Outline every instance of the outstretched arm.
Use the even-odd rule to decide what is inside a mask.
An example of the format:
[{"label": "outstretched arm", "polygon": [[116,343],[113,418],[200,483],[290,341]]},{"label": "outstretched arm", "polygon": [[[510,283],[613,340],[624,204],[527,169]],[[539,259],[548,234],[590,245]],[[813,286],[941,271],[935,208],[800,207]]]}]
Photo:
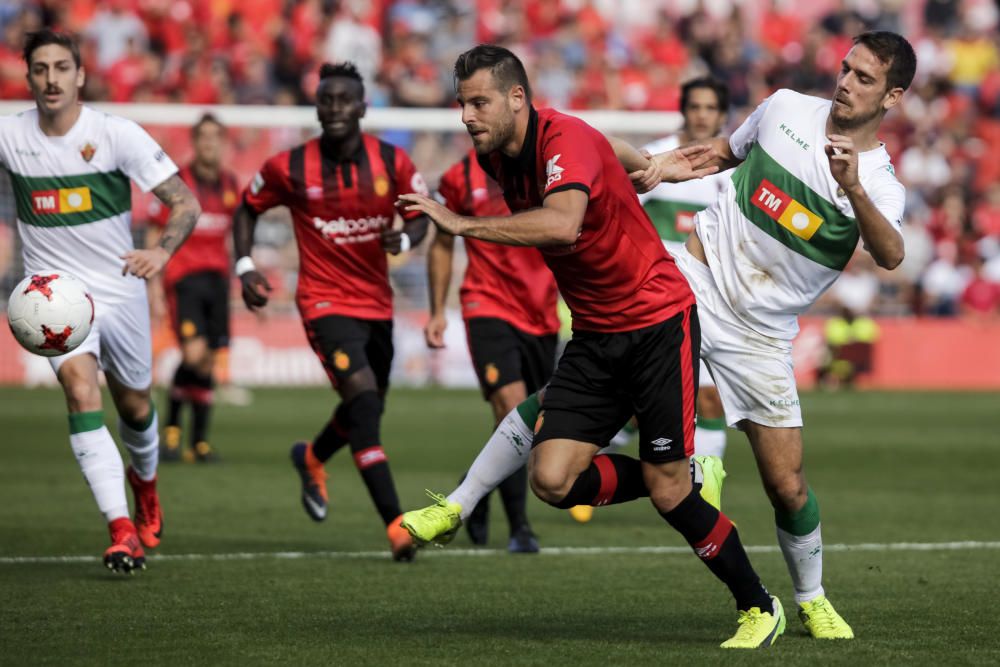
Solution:
[{"label": "outstretched arm", "polygon": [[157,244],[152,248],[131,250],[120,257],[125,260],[121,275],[129,273],[141,278],[147,279],[157,274],[190,234],[194,228],[201,213],[201,208],[196,198],[177,173],[175,173],[151,190],[170,211],[167,222]]},{"label": "outstretched arm", "polygon": [[426,344],[431,348],[444,348],[444,333],[447,326],[447,321],[445,317],[445,306],[451,280],[454,250],[454,236],[444,231],[438,230],[428,252],[428,273],[430,312],[430,317],[424,329]]},{"label": "outstretched arm", "polygon": [[541,207],[519,212],[507,217],[467,217],[456,214],[431,198],[412,193],[400,195],[400,204],[408,211],[421,211],[430,217],[440,230],[456,235],[515,246],[542,246],[569,245],[575,242],[579,235],[589,198],[587,193],[577,189],[568,189],[551,194],[546,197]]}]

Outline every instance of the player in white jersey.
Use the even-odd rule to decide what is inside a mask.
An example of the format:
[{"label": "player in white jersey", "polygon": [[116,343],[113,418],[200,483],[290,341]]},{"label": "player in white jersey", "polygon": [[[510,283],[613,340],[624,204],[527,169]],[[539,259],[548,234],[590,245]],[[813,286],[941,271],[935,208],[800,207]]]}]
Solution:
[{"label": "player in white jersey", "polygon": [[[681,183],[661,183],[639,198],[669,252],[676,255],[693,229],[695,214],[715,203],[730,177],[729,173],[718,173],[698,180]],[[660,154],[691,143],[707,141],[718,136],[725,125],[728,111],[728,90],[723,83],[710,77],[702,77],[687,81],[682,85],[680,104],[684,123],[679,133],[655,141],[642,148],[649,154]],[[724,415],[720,397],[709,372],[702,361],[696,405],[697,421],[694,443],[696,455],[722,457],[725,451],[726,440]]]},{"label": "player in white jersey", "polygon": [[916,58],[907,40],[891,32],[869,32],[858,36],[843,62],[832,101],[781,89],[764,101],[730,138],[711,141],[719,168],[737,167],[715,205],[696,216],[695,229],[677,260],[696,294],[702,331],[702,354],[718,386],[728,423],[745,431],[752,446],[767,496],[774,507],[778,540],[793,580],[801,617],[812,636],[822,638],[853,638],[853,631],[827,601],[822,584],[822,546],[818,504],[803,475],[802,421],[791,356],[791,343],[798,331],[797,316],[809,308],[841,273],[860,241],[880,266],[892,270],[902,261],[904,252],[901,227],[905,190],[895,177],[887,151],[876,135],[884,114],[898,104],[913,76]]},{"label": "player in white jersey", "polygon": [[[77,45],[69,35],[44,30],[28,35],[24,49],[28,83],[37,107],[0,120],[0,162],[9,171],[15,196],[26,274],[52,268],[76,274],[86,283],[94,300],[95,318],[89,337],[74,351],[50,360],[64,392],[68,409],[71,448],[109,526],[112,544],[104,553],[104,562],[111,570],[128,572],[145,567],[143,547],[157,546],[163,525],[156,487],[158,448],[156,413],[150,398],[152,353],[145,279],[156,275],[192,230],[201,211],[194,197],[177,175],[177,168],[151,137],[135,123],[81,105],[77,99],[85,78]],[[132,243],[130,179],[146,191],[152,190],[171,210],[170,219],[157,248],[136,250]],[[126,474],[118,449],[104,422],[98,372],[102,368],[119,416],[118,432],[131,457],[127,477],[135,496],[135,523],[131,520],[124,485]]]}]

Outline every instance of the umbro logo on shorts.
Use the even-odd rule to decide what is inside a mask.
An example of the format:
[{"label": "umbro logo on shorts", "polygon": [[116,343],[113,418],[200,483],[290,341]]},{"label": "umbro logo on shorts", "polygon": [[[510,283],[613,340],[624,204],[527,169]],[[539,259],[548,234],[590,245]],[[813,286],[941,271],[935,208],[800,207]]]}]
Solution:
[{"label": "umbro logo on shorts", "polygon": [[653,446],[654,451],[663,451],[670,450],[670,444],[672,440],[668,438],[662,438],[662,437],[652,441],[651,443]]}]

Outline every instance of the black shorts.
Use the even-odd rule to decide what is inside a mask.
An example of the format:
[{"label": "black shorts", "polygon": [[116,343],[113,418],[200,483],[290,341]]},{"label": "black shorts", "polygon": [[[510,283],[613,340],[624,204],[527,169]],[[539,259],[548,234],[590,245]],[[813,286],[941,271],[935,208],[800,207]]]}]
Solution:
[{"label": "black shorts", "polygon": [[544,396],[534,444],[551,439],[570,439],[605,446],[633,414],[638,418],[640,459],[652,463],[663,463],[690,457],[694,452],[695,398],[698,386],[700,332],[695,305],[662,323],[629,332],[613,333],[575,332],[565,349]]},{"label": "black shorts", "polygon": [[378,390],[383,393],[388,389],[390,372],[394,351],[392,339],[393,320],[367,320],[337,315],[330,315],[304,322],[305,332],[312,348],[320,359],[335,390],[343,380],[360,370],[370,367],[374,373]]},{"label": "black shorts", "polygon": [[170,314],[173,327],[180,341],[197,337],[206,337],[210,349],[217,349],[227,346],[229,341],[229,276],[215,271],[205,271],[190,274],[177,281],[172,287],[168,296]]},{"label": "black shorts", "polygon": [[514,382],[524,381],[528,395],[537,391],[550,379],[554,369],[556,349],[558,338],[556,334],[537,336],[523,332],[507,322],[498,318],[477,317],[466,320],[466,332],[471,357],[484,396],[487,400],[499,388]]}]

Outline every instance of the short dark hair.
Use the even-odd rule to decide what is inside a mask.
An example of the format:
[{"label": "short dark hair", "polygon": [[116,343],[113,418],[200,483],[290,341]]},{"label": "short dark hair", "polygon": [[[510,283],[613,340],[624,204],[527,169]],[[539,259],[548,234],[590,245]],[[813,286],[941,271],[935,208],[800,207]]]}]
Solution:
[{"label": "short dark hair", "polygon": [[854,45],[861,44],[873,53],[880,61],[889,65],[889,69],[887,73],[887,90],[899,87],[905,90],[909,87],[913,80],[916,68],[916,56],[912,45],[901,35],[887,31],[869,31],[855,36],[853,40]]},{"label": "short dark hair", "polygon": [[359,86],[361,87],[362,97],[364,97],[364,80],[357,67],[353,62],[346,61],[339,63],[323,63],[319,69],[319,78],[320,82],[328,78],[335,77],[340,77],[352,79],[358,82]]},{"label": "short dark hair", "polygon": [[34,51],[41,47],[54,44],[65,48],[70,51],[77,68],[81,66],[81,58],[79,46],[75,37],[68,33],[58,32],[47,28],[26,34],[22,57],[29,66]]},{"label": "short dark hair", "polygon": [[710,89],[715,93],[720,112],[727,113],[729,109],[729,94],[727,86],[719,80],[709,76],[692,79],[686,82],[681,86],[680,109],[682,113],[686,110],[689,100],[691,91],[698,89]]},{"label": "short dark hair", "polygon": [[196,138],[200,132],[202,127],[208,124],[216,124],[221,130],[225,131],[226,127],[215,115],[209,112],[205,112],[191,128],[191,135],[192,139]]},{"label": "short dark hair", "polygon": [[454,69],[454,76],[456,81],[463,81],[468,79],[481,69],[488,69],[491,73],[501,91],[507,92],[515,85],[520,85],[524,90],[527,101],[531,103],[532,93],[526,71],[522,62],[516,55],[506,48],[494,45],[481,44],[457,56]]}]

